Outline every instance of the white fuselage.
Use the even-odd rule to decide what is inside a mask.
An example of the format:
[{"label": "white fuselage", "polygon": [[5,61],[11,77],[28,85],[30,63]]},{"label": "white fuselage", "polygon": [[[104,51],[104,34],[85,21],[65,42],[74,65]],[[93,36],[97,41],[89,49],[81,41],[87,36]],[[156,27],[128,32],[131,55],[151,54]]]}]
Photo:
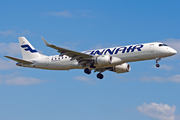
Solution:
[{"label": "white fuselage", "polygon": [[[125,46],[121,47],[108,48],[95,50],[91,50],[83,52],[81,53],[90,54],[96,56],[103,56],[107,55],[118,58],[122,60],[122,63],[112,64],[107,65],[109,66],[103,66],[106,67],[112,67],[117,65],[120,64],[128,62],[133,62],[137,61],[148,60],[158,58],[162,58],[167,57],[173,55],[177,53],[174,49],[168,46],[160,46],[163,44],[159,42],[152,42],[154,43],[149,43],[134,45]],[[68,56],[64,55],[62,56],[57,55],[53,56],[43,56],[39,58],[30,60],[31,61],[35,64],[27,65],[22,65],[25,67],[38,68],[43,69],[56,70],[60,70],[79,69],[84,69],[78,62],[77,60],[70,60],[72,59]],[[101,67],[103,67],[97,65],[96,68]]]}]

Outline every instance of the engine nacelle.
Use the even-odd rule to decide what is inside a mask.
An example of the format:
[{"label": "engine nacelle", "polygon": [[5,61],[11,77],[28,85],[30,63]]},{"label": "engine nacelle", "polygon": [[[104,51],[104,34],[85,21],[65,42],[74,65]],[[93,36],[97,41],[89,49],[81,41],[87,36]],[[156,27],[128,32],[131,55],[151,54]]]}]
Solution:
[{"label": "engine nacelle", "polygon": [[120,73],[122,73],[129,72],[131,69],[130,65],[126,63],[122,63],[124,64],[118,65],[113,67],[113,72]]},{"label": "engine nacelle", "polygon": [[107,56],[100,56],[96,57],[95,62],[96,65],[101,66],[106,66],[112,63],[112,56],[111,56],[105,55]]}]

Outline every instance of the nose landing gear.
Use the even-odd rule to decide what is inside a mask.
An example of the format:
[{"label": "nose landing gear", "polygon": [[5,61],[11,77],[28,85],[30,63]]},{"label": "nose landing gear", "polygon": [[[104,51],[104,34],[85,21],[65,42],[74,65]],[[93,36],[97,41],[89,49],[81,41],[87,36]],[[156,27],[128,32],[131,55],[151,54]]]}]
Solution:
[{"label": "nose landing gear", "polygon": [[158,64],[156,64],[156,67],[160,67],[160,65]]},{"label": "nose landing gear", "polygon": [[156,62],[156,67],[160,67],[161,66],[157,63],[162,59],[160,58],[155,58]]}]

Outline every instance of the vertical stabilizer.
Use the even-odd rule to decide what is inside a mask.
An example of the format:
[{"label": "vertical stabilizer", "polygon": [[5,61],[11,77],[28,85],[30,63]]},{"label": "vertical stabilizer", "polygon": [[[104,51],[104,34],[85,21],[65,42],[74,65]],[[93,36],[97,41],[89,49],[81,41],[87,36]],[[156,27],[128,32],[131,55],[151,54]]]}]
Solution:
[{"label": "vertical stabilizer", "polygon": [[35,59],[41,57],[41,56],[29,42],[25,37],[19,37],[18,40],[19,38],[19,42],[22,54],[23,59],[26,60]]}]

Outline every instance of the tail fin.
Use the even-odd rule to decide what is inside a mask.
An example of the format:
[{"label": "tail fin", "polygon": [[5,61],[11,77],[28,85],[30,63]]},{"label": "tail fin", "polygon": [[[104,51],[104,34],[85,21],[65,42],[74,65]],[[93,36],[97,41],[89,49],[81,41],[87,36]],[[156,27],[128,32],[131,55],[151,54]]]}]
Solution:
[{"label": "tail fin", "polygon": [[24,60],[28,60],[37,58],[41,57],[41,53],[40,55],[35,49],[28,41],[25,37],[19,37],[18,40],[19,38],[20,49],[21,47],[22,56]]}]

